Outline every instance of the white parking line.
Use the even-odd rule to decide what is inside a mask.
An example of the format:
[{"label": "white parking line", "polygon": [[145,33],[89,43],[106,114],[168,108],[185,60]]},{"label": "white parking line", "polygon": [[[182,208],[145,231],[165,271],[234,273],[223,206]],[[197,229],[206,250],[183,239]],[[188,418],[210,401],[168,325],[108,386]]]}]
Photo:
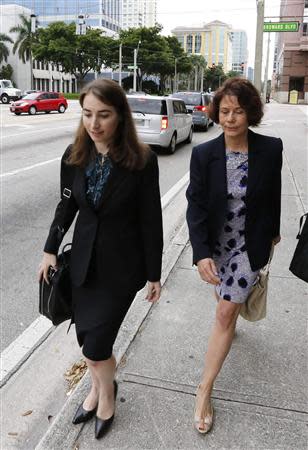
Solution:
[{"label": "white parking line", "polygon": [[39,163],[29,166],[19,169],[9,172],[4,173],[0,175],[0,178],[5,178],[24,172],[42,166],[55,162],[61,160],[61,157],[57,157],[57,158]]},{"label": "white parking line", "polygon": [[[52,322],[43,316],[39,316],[2,352],[0,358],[1,362],[0,381],[0,386],[4,385],[8,380],[30,356],[33,352],[50,333],[53,328]],[[161,198],[162,209],[165,209],[186,184],[189,178],[189,171]]]}]

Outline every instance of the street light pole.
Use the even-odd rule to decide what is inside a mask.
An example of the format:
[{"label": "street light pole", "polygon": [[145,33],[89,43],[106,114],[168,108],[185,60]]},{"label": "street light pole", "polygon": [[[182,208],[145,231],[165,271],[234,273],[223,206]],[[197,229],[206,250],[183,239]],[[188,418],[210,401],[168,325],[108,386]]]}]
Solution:
[{"label": "street light pole", "polygon": [[263,94],[264,100],[266,100],[267,92],[267,84],[268,76],[269,62],[270,44],[270,32],[268,32],[267,50],[266,64],[265,68],[264,77],[264,83]]},{"label": "street light pole", "polygon": [[134,65],[133,82],[133,91],[137,91],[137,58],[138,54],[139,46],[141,42],[139,39],[138,43],[137,48],[134,49]]},{"label": "street light pole", "polygon": [[[37,22],[36,21],[36,16],[33,12],[30,16],[31,20],[31,33],[36,33]],[[33,78],[33,63],[32,50],[31,48],[30,55],[30,67],[31,85],[31,89],[35,88],[34,87]]]},{"label": "street light pole", "polygon": [[174,77],[174,81],[173,92],[176,92],[177,90],[177,58],[175,58],[175,62]]},{"label": "street light pole", "polygon": [[262,63],[263,41],[264,14],[264,0],[257,0],[257,21],[256,34],[255,53],[254,76],[254,84],[260,93],[261,91],[261,79]]},{"label": "street light pole", "polygon": [[120,43],[119,50],[119,85],[122,86],[122,43]]}]

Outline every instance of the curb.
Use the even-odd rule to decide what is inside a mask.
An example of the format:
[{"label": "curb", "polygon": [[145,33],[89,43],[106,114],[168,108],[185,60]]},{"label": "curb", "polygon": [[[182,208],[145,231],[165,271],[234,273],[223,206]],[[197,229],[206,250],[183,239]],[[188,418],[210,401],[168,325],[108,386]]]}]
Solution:
[{"label": "curb", "polygon": [[[35,448],[35,450],[57,450],[65,448],[72,448],[82,431],[84,424],[72,427],[71,423],[71,419],[82,398],[86,395],[90,382],[89,374],[87,373],[81,380],[72,394],[65,403],[52,424]],[[137,295],[120,329],[114,348],[114,353],[116,357],[118,366],[138,332],[143,323],[154,305],[144,301],[146,289],[145,287]],[[181,215],[181,224],[177,227],[177,231],[163,255],[162,273],[161,282],[163,286],[183,251],[188,241],[188,232],[185,220],[185,216]],[[183,193],[186,182],[181,187],[181,193]]]},{"label": "curb", "polygon": [[[33,353],[48,337],[55,328],[49,320],[42,316],[40,316],[32,322],[17,339],[12,342],[1,354],[0,388],[1,387],[6,384],[14,373],[16,373],[19,369],[29,358]],[[189,179],[189,174],[188,172],[161,198],[162,210],[166,212],[166,209],[184,189]],[[170,238],[169,235],[167,240],[168,242]],[[56,158],[57,160],[61,158]]]}]

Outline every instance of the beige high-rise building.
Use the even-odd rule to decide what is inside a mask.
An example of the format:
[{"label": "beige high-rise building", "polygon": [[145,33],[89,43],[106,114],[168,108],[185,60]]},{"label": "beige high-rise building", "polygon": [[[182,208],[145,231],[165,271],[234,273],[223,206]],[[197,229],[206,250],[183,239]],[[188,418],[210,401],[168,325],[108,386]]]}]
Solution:
[{"label": "beige high-rise building", "polygon": [[155,25],[157,16],[157,0],[122,0],[121,11],[121,28],[125,29],[139,27],[151,27]]},{"label": "beige high-rise building", "polygon": [[232,26],[220,21],[213,21],[198,27],[185,27],[179,26],[172,30],[172,34],[177,37],[185,52],[192,54],[202,55],[210,68],[213,64],[222,65],[225,72],[226,72],[232,69],[232,38],[231,34],[232,30]]}]

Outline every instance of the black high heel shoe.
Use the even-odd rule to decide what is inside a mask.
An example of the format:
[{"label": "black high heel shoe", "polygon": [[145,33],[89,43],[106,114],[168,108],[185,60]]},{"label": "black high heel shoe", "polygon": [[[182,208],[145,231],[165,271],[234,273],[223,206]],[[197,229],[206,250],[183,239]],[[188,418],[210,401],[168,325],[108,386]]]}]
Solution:
[{"label": "black high heel shoe", "polygon": [[73,424],[76,425],[85,422],[89,421],[94,415],[97,409],[97,407],[96,407],[92,410],[88,411],[83,408],[83,404],[84,403],[80,404],[76,412],[72,421]]},{"label": "black high heel shoe", "polygon": [[[96,414],[95,421],[95,438],[98,439],[102,438],[106,433],[109,429],[114,419],[114,413],[111,417],[105,420],[99,418]],[[118,389],[118,385],[116,381],[114,379],[114,401],[116,400]]]}]

